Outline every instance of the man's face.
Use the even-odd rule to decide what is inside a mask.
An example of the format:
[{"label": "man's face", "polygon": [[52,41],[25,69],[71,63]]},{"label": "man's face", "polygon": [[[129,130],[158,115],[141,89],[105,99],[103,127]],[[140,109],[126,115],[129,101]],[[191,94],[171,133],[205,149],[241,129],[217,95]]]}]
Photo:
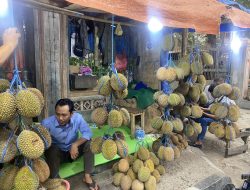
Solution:
[{"label": "man's face", "polygon": [[55,111],[56,113],[56,117],[58,121],[58,123],[62,126],[68,124],[72,115],[72,113],[70,113],[69,108],[69,106],[67,105],[63,106],[57,106]]}]

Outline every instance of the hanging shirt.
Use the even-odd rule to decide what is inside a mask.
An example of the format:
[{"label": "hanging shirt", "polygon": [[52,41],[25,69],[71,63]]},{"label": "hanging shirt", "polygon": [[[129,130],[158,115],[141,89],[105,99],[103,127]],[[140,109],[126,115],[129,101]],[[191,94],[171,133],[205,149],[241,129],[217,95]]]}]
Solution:
[{"label": "hanging shirt", "polygon": [[204,92],[206,95],[208,100],[208,104],[212,103],[214,101],[214,97],[212,95],[208,90],[210,86],[211,85],[207,85],[204,90]]},{"label": "hanging shirt", "polygon": [[82,138],[89,140],[91,139],[92,135],[92,134],[91,130],[81,114],[74,112],[69,122],[69,123],[64,126],[60,126],[55,115],[52,116],[47,118],[42,121],[42,125],[48,130],[51,135],[52,139],[52,144],[56,145],[57,146],[63,151],[69,151],[71,147],[72,143],[74,143],[78,138],[78,132],[80,132],[82,136]]}]

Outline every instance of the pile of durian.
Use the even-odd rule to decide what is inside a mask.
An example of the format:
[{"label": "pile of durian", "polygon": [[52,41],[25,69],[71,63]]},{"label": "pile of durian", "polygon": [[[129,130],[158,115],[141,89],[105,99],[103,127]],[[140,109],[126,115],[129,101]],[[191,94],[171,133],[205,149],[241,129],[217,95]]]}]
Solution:
[{"label": "pile of durian", "polygon": [[112,136],[107,134],[106,135],[93,138],[90,145],[90,148],[93,154],[97,154],[102,153],[103,157],[108,160],[112,160],[117,154],[122,158],[124,158],[129,155],[129,150],[127,142],[125,141],[125,137],[123,133],[120,131],[116,131]]},{"label": "pile of durian", "polygon": [[[218,119],[218,121],[216,122],[212,122],[209,127],[209,131],[217,137],[228,141],[232,140],[239,136],[240,131],[236,123],[240,116],[240,108],[236,105],[232,104],[228,98],[232,100],[237,100],[240,96],[240,92],[239,88],[235,87],[232,87],[230,84],[224,83],[215,87],[213,91],[213,95],[217,98],[217,101],[211,105],[210,110],[211,113],[215,115]],[[219,102],[225,98],[225,99],[230,102],[224,102],[226,101],[221,102]]]},{"label": "pile of durian", "polygon": [[167,172],[166,171],[164,165],[160,165],[160,161],[156,155],[152,152],[151,152],[146,148],[142,146],[140,146],[139,150],[133,155],[128,155],[128,156],[124,158],[119,160],[119,162],[115,163],[113,166],[113,183],[115,186],[119,186],[122,190],[130,190],[128,189],[137,190],[156,190],[157,188],[157,183],[159,183],[162,175]]},{"label": "pile of durian", "polygon": [[5,124],[5,126],[0,128],[0,163],[4,163],[4,167],[0,172],[0,190],[36,190],[42,186],[50,190],[61,190],[66,189],[65,185],[61,182],[60,184],[57,182],[48,182],[50,173],[48,165],[41,157],[46,149],[50,147],[52,142],[50,134],[45,127],[39,124],[32,123],[32,118],[40,115],[44,105],[44,99],[42,94],[37,88],[22,88],[16,87],[10,90],[10,83],[4,79],[0,79],[0,122]]},{"label": "pile of durian", "polygon": [[123,125],[127,126],[130,122],[130,115],[126,108],[120,108],[112,109],[109,113],[108,110],[106,107],[99,107],[95,109],[94,109],[91,114],[91,119],[93,123],[95,123],[100,129],[103,125],[107,124],[112,128],[117,128],[122,126]]},{"label": "pile of durian", "polygon": [[98,81],[98,90],[99,94],[105,96],[109,96],[112,94],[114,94],[116,98],[121,99],[123,99],[127,97],[128,93],[128,88],[127,90],[128,85],[128,81],[126,77],[122,74],[121,73],[117,73],[117,76],[116,74],[112,74],[111,77],[107,75],[101,77]]}]

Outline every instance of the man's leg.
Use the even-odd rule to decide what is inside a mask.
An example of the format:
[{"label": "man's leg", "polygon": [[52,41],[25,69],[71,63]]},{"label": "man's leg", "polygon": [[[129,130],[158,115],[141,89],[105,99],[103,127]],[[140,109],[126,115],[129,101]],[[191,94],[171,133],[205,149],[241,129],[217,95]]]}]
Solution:
[{"label": "man's leg", "polygon": [[59,176],[59,170],[60,164],[64,159],[65,161],[65,152],[61,151],[57,146],[52,144],[50,148],[46,150],[44,154],[46,159],[46,161],[49,167],[50,171],[50,178],[58,178]]},{"label": "man's leg", "polygon": [[[86,183],[91,184],[93,182],[91,176],[91,174],[94,170],[94,155],[91,151],[90,149],[90,145],[91,141],[89,141],[91,140],[87,141],[80,146],[79,147],[79,155],[83,155],[84,169],[84,179],[83,179]],[[95,188],[97,189],[97,185]]]},{"label": "man's leg", "polygon": [[211,119],[211,118],[202,117],[204,118],[199,118],[198,121],[201,125],[202,129],[202,132],[198,135],[197,140],[198,142],[202,143],[203,139],[204,140],[208,125],[215,120]]}]

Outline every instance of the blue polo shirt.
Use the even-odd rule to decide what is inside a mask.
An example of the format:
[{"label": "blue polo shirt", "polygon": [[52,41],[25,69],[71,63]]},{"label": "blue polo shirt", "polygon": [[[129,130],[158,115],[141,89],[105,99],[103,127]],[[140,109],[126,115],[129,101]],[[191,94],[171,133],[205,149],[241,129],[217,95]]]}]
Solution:
[{"label": "blue polo shirt", "polygon": [[84,138],[88,140],[90,140],[92,136],[92,132],[87,123],[81,114],[74,112],[71,118],[69,123],[63,126],[60,126],[55,115],[52,116],[47,118],[42,121],[42,125],[50,132],[52,139],[52,144],[56,145],[57,146],[63,151],[69,151],[71,147],[72,143],[74,143],[78,138],[78,132],[82,133],[82,138]]}]

